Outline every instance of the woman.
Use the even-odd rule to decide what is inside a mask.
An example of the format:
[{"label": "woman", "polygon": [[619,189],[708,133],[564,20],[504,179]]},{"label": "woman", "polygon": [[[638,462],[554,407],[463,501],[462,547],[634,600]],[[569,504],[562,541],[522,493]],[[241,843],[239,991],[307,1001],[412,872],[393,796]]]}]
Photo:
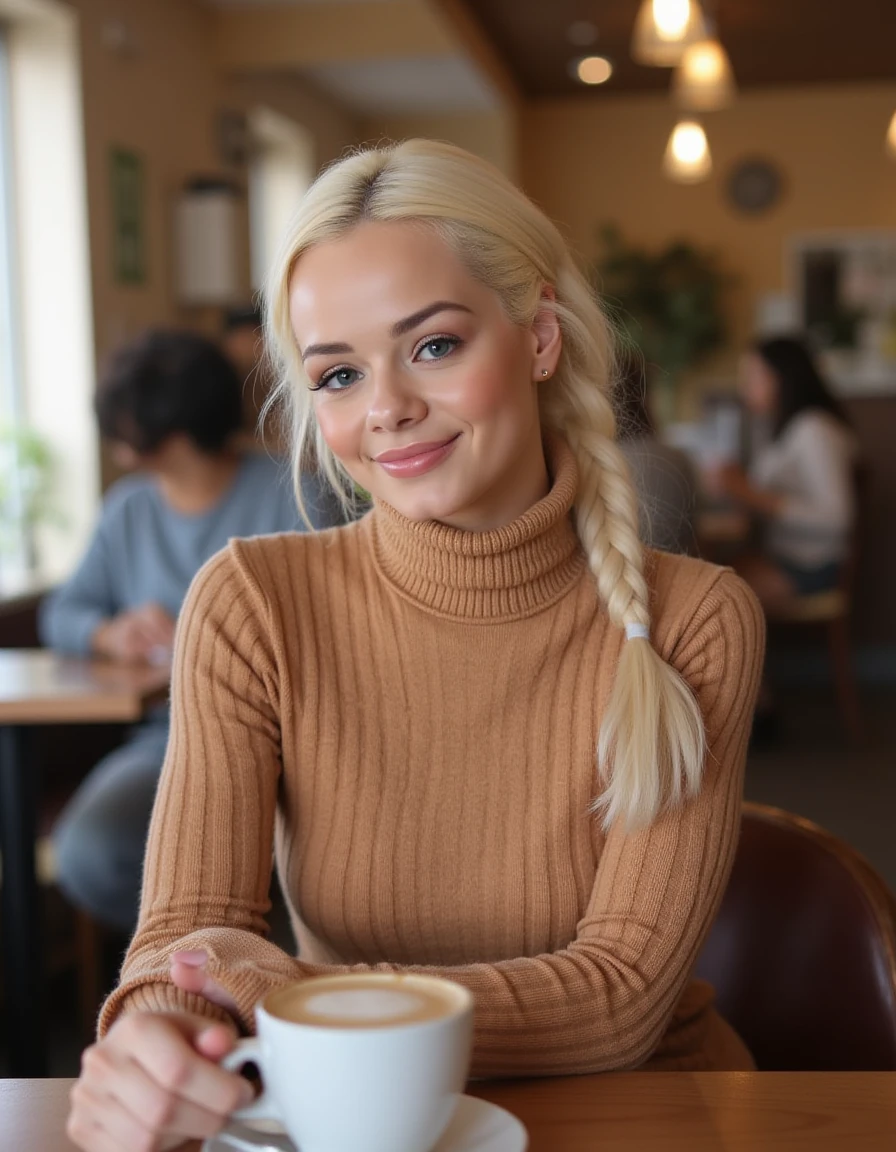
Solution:
[{"label": "woman", "polygon": [[854,469],[858,456],[857,443],[842,408],[829,391],[805,345],[796,338],[778,337],[757,342],[744,357],[742,369],[742,392],[746,406],[753,414],[771,421],[772,441],[757,457],[749,475],[734,466],[723,469],[715,479],[715,487],[764,522],[763,554],[746,558],[737,567],[768,609],[796,597],[828,590],[836,587],[847,552],[854,515]]},{"label": "woman", "polygon": [[[744,1046],[712,1009],[712,991],[689,978],[725,885],[736,843],[746,738],[762,657],[762,622],[755,599],[734,575],[689,559],[642,551],[637,535],[637,508],[613,434],[608,328],[554,225],[489,165],[447,145],[411,141],[351,156],[321,176],[303,201],[267,290],[268,330],[295,416],[296,467],[309,442],[334,477],[372,493],[375,509],[359,523],[322,535],[233,544],[195,582],[179,626],[173,690],[173,729],[149,845],[140,924],[74,1096],[69,1132],[86,1149],[105,1149],[130,1136],[157,1148],[219,1128],[244,1086],[214,1065],[270,987],[349,966],[425,967],[465,983],[477,997],[474,1075],[556,1074],[626,1067],[750,1067]],[[264,940],[272,837],[299,944],[299,959]]]},{"label": "woman", "polygon": [[[118,350],[109,361],[96,397],[99,428],[118,466],[130,474],[109,489],[94,536],[75,573],[42,606],[40,625],[42,643],[61,651],[131,663],[170,662],[176,617],[193,576],[232,537],[301,529],[294,498],[281,462],[265,454],[241,452],[235,444],[241,425],[241,382],[228,359],[210,341],[188,331],[150,331]],[[53,834],[60,882],[70,899],[102,922],[130,935],[136,924],[146,835],[168,735],[168,708],[160,707],[131,733],[127,742],[97,763],[64,810]],[[342,522],[341,511],[326,486],[306,476],[304,483],[316,528]]]}]

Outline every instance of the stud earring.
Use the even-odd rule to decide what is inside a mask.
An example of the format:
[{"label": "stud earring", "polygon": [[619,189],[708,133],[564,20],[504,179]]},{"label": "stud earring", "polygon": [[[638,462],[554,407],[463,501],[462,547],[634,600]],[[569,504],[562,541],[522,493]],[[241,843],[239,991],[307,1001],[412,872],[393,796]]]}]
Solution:
[{"label": "stud earring", "polygon": [[542,369],[541,374],[542,378],[547,378],[549,375],[549,371],[546,369]]}]

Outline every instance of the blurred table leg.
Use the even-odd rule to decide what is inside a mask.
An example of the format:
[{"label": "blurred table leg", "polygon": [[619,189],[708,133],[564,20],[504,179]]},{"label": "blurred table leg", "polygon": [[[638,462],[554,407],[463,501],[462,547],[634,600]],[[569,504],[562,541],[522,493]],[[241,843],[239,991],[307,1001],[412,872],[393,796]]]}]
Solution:
[{"label": "blurred table leg", "polygon": [[0,852],[3,868],[1,913],[2,917],[3,971],[10,1075],[14,1077],[42,1077],[47,1075],[43,975],[40,923],[40,904],[35,872],[35,850],[38,779],[36,766],[27,762],[27,731],[19,726],[0,726]]}]

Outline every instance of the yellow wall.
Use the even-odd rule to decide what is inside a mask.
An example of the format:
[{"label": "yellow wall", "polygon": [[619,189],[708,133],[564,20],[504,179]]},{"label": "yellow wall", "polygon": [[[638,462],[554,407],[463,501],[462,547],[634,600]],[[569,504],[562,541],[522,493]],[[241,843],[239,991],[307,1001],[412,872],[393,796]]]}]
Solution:
[{"label": "yellow wall", "polygon": [[[673,185],[661,174],[661,158],[675,118],[670,99],[653,96],[587,98],[539,102],[524,109],[520,131],[521,175],[525,188],[557,222],[586,260],[595,257],[597,227],[604,221],[616,221],[630,239],[654,246],[679,235],[716,248],[740,281],[730,303],[736,340],[741,341],[751,333],[756,295],[784,288],[785,244],[793,233],[823,229],[896,228],[896,163],[886,157],[882,148],[887,125],[896,107],[896,85],[783,89],[741,94],[733,108],[704,118],[714,162],[714,174],[703,185]],[[783,170],[787,189],[777,208],[757,218],[744,217],[727,205],[723,192],[726,177],[736,160],[756,154],[771,159]],[[709,374],[729,375],[733,368],[733,352],[708,367]]]},{"label": "yellow wall", "polygon": [[488,160],[514,179],[518,175],[516,125],[516,111],[511,108],[502,108],[492,111],[445,114],[389,115],[370,117],[365,121],[363,134],[366,141],[374,144],[384,140],[398,141],[412,137],[425,137],[444,141],[458,145]]},{"label": "yellow wall", "polygon": [[[174,199],[185,179],[198,173],[222,173],[216,150],[216,112],[222,108],[245,108],[259,100],[300,119],[316,138],[321,162],[330,159],[358,137],[358,127],[349,116],[287,79],[261,84],[248,78],[230,81],[218,74],[212,49],[213,11],[183,0],[155,0],[137,5],[121,5],[110,0],[71,0],[70,6],[79,13],[92,273],[97,352],[100,357],[110,348],[150,324],[195,321],[207,324],[213,319],[179,312],[171,291],[171,217]],[[116,144],[140,153],[145,162],[148,277],[144,286],[120,285],[113,279],[109,191],[109,148]],[[134,49],[116,53],[104,44],[104,24],[123,20]]]}]

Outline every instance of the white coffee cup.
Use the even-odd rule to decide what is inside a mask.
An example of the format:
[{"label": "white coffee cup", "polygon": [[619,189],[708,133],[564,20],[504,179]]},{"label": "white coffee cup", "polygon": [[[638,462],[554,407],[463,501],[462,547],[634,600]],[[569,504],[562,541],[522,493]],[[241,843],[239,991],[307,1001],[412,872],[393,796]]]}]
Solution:
[{"label": "white coffee cup", "polygon": [[464,987],[438,977],[381,973],[313,978],[271,992],[256,1008],[257,1038],[242,1040],[221,1064],[232,1071],[251,1061],[260,1068],[264,1092],[252,1105],[233,1114],[238,1120],[278,1119],[301,1152],[428,1152],[446,1129],[467,1079],[472,1047],[473,997]]}]

